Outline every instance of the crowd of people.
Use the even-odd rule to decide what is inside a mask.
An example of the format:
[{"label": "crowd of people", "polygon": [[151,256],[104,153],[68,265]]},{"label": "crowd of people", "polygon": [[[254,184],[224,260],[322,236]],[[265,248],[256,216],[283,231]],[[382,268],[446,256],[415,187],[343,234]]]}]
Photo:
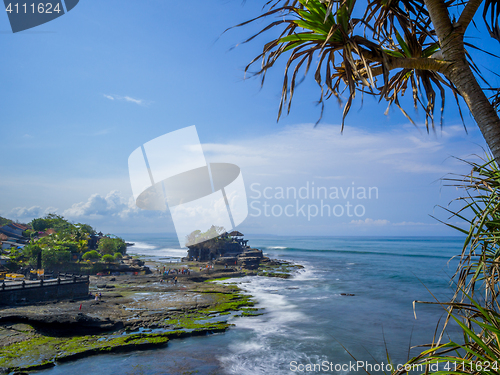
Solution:
[{"label": "crowd of people", "polygon": [[166,266],[163,266],[162,272],[157,266],[157,272],[163,274],[163,276],[168,276],[173,274],[177,275],[181,274],[182,275],[189,275],[191,274],[191,270],[188,268],[179,268],[181,269],[175,268],[171,268],[167,269]]},{"label": "crowd of people", "polygon": [[[176,285],[178,281],[177,275],[191,275],[192,270],[187,267],[175,268],[168,268],[166,266],[156,268],[157,273],[162,275],[164,277],[160,281],[160,283],[167,283],[171,282]],[[199,268],[200,273],[206,272],[208,275],[216,266],[212,263],[207,263],[204,265],[200,265]],[[234,266],[233,269],[242,271],[243,267],[241,266]],[[223,267],[226,269],[229,268],[227,264]]]}]

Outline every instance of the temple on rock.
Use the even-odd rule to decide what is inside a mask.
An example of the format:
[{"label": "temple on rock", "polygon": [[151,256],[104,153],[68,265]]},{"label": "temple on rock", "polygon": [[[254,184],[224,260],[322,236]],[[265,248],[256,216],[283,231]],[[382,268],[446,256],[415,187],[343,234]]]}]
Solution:
[{"label": "temple on rock", "polygon": [[237,231],[234,231],[229,233],[225,232],[216,237],[199,242],[192,240],[188,246],[188,260],[198,261],[203,262],[208,261],[212,261],[217,264],[235,265],[250,269],[257,268],[263,256],[262,250],[253,249],[248,246],[248,240],[243,239],[243,234]]}]

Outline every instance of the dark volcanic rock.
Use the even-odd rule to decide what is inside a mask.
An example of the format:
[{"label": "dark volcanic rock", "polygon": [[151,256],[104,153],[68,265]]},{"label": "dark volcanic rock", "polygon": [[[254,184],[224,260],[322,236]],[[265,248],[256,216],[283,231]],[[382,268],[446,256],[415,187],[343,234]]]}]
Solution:
[{"label": "dark volcanic rock", "polygon": [[0,325],[7,322],[18,323],[24,323],[32,325],[37,331],[50,331],[52,334],[65,336],[69,334],[73,335],[78,332],[85,333],[94,332],[96,333],[123,328],[123,323],[106,320],[105,321],[80,313],[74,315],[66,313],[60,314],[51,314],[47,315],[37,314],[29,314],[7,315],[0,317]]}]

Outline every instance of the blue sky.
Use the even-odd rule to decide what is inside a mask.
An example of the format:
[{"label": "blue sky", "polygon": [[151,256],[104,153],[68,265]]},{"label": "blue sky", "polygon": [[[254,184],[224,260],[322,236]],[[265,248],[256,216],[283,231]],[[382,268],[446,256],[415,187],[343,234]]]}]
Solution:
[{"label": "blue sky", "polygon": [[[423,116],[413,115],[422,128],[418,131],[394,108],[384,117],[386,105],[365,97],[363,109],[357,101],[347,119],[344,134],[340,134],[341,110],[334,101],[327,102],[324,118],[317,128],[312,127],[320,114],[315,103],[320,94],[311,75],[297,91],[291,114],[276,122],[284,65],[278,65],[268,76],[263,90],[258,79],[244,79],[244,68],[259,52],[269,35],[230,50],[265,24],[260,23],[221,34],[227,28],[259,14],[262,4],[258,2],[227,1],[191,2],[108,0],[104,1],[82,1],[68,14],[42,26],[15,34],[11,34],[6,13],[0,16],[0,45],[2,49],[0,135],[0,214],[23,222],[52,211],[75,221],[89,223],[106,232],[175,232],[169,213],[139,211],[132,202],[127,163],[130,153],[142,144],[163,134],[195,124],[208,162],[234,162],[241,168],[251,206],[249,217],[238,229],[251,233],[320,235],[455,235],[428,215],[447,216],[435,209],[435,205],[446,205],[459,194],[454,189],[443,187],[438,179],[449,173],[467,172],[467,168],[449,156],[465,157],[482,151],[484,142],[473,120],[465,114],[469,134],[465,133],[450,95],[443,129],[427,135],[422,125]],[[378,187],[378,198],[355,203],[364,205],[362,217],[294,217],[255,215],[262,204],[281,205],[285,201],[259,198],[256,190],[276,191],[277,187],[301,187],[311,183],[328,188]],[[320,204],[311,199],[300,204]],[[347,198],[330,203],[346,204]]]}]

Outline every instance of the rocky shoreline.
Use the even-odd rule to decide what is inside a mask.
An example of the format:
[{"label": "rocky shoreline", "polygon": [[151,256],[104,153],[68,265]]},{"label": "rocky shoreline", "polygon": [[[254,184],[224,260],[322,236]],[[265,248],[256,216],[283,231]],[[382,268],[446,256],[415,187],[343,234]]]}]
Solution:
[{"label": "rocky shoreline", "polygon": [[[177,283],[170,277],[164,280],[161,274],[134,276],[114,276],[90,277],[90,287],[93,294],[101,293],[101,299],[90,298],[66,301],[43,303],[0,309],[0,373],[23,372],[54,366],[58,362],[74,360],[98,354],[150,349],[167,345],[169,339],[223,332],[232,325],[226,322],[233,316],[249,316],[261,314],[260,310],[253,308],[254,302],[251,297],[243,293],[236,285],[206,282],[210,280],[256,275],[287,278],[301,266],[266,259],[258,270],[250,270],[218,266],[214,269],[205,269],[201,272],[192,272],[188,274],[175,274]],[[200,264],[193,263],[175,264],[175,269],[185,265],[196,270]],[[166,264],[147,262],[151,269],[160,268]]]}]

